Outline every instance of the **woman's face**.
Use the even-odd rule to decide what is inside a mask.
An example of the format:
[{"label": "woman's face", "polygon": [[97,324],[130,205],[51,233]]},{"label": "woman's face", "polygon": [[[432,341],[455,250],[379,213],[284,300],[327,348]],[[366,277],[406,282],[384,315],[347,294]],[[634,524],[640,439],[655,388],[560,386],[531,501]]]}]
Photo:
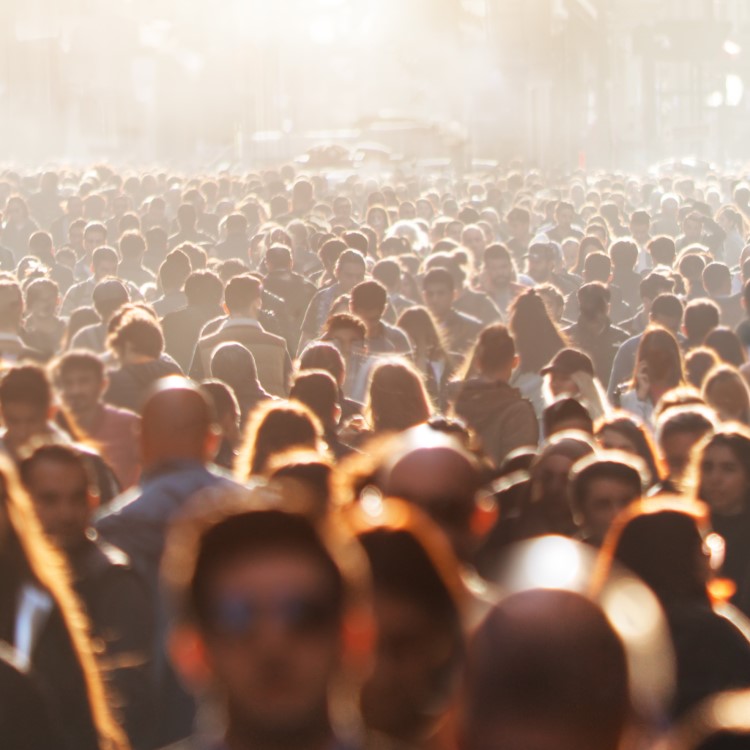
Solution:
[{"label": "woman's face", "polygon": [[720,515],[736,515],[745,511],[746,497],[750,484],[747,471],[730,448],[724,445],[710,445],[705,450],[700,467],[700,497],[711,507],[712,511]]}]

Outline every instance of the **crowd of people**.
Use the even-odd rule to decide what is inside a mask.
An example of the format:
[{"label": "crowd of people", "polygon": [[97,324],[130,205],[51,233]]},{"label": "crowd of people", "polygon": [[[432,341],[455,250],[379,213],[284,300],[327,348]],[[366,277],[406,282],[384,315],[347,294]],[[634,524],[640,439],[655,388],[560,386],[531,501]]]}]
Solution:
[{"label": "crowd of people", "polygon": [[480,175],[298,173],[291,165],[244,174],[192,175],[112,169],[0,172],[0,736],[12,750],[345,750],[600,750],[699,747],[713,733],[731,744],[746,730],[731,701],[750,687],[750,248],[750,186],[733,174],[543,174],[519,165]]}]

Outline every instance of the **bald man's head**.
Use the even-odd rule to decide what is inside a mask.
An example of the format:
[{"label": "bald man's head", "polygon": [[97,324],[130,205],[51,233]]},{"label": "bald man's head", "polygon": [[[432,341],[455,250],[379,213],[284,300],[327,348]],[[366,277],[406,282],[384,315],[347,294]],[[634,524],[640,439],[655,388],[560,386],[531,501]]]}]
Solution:
[{"label": "bald man's head", "polygon": [[475,545],[471,528],[471,520],[475,510],[475,496],[480,484],[479,470],[473,457],[458,448],[445,445],[419,448],[409,451],[396,461],[385,481],[384,491],[386,495],[400,498],[418,505],[436,521],[449,536],[458,556],[463,559],[469,559]]},{"label": "bald man's head", "polygon": [[170,460],[185,459],[204,462],[212,459],[215,446],[215,417],[211,403],[199,387],[182,377],[172,376],[158,381],[146,401],[142,411],[141,440],[144,467],[150,467]]}]

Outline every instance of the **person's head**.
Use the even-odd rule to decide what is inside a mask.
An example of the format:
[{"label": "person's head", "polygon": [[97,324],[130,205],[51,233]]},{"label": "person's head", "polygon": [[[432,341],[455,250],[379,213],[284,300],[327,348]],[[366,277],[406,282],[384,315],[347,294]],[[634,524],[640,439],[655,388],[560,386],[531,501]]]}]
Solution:
[{"label": "person's head", "polygon": [[639,498],[650,482],[650,473],[644,462],[638,456],[620,451],[605,451],[583,457],[572,466],[569,488],[569,497],[574,520],[587,542],[600,546],[615,518],[624,508]]},{"label": "person's head", "polygon": [[724,326],[717,326],[708,333],[704,340],[704,345],[715,352],[720,361],[738,368],[742,367],[747,361],[747,356],[745,348],[737,335],[731,328]]},{"label": "person's head", "polygon": [[711,300],[703,299],[696,299],[689,302],[685,309],[683,326],[690,348],[701,346],[709,332],[718,326],[720,321],[720,310],[717,304]]},{"label": "person's head", "polygon": [[517,237],[522,238],[527,236],[530,230],[531,216],[529,211],[525,208],[517,206],[510,210],[506,216],[506,221],[508,225],[508,230],[511,237]]},{"label": "person's head", "polygon": [[547,243],[535,242],[529,248],[527,258],[527,271],[534,281],[538,283],[542,283],[549,280],[554,271],[555,261],[555,250],[552,244]]},{"label": "person's head", "polygon": [[444,346],[440,334],[433,318],[426,307],[414,306],[403,311],[397,321],[398,327],[406,333],[418,353],[424,353],[431,356],[444,351]]},{"label": "person's head", "polygon": [[225,220],[224,224],[226,229],[227,236],[238,237],[244,237],[247,235],[248,227],[248,222],[247,217],[242,213],[236,212],[228,215]]},{"label": "person's head", "polygon": [[182,203],[177,210],[177,221],[182,232],[194,230],[197,220],[197,212],[195,207],[190,203]]},{"label": "person's head", "polygon": [[628,666],[623,644],[600,608],[579,594],[556,589],[532,589],[510,595],[494,606],[475,632],[469,646],[460,722],[461,747],[467,750],[515,750],[520,747],[541,750],[616,750],[621,746],[630,715]]},{"label": "person's head", "polygon": [[419,743],[431,734],[442,719],[457,686],[456,676],[463,659],[462,604],[466,596],[457,573],[459,564],[445,537],[432,521],[413,506],[391,499],[382,501],[383,512],[374,518],[358,505],[352,507],[349,517],[355,516],[357,537],[368,557],[373,581],[374,609],[378,633],[373,670],[363,686],[361,698],[362,713],[367,726],[388,736],[410,743]]},{"label": "person's head", "polygon": [[223,292],[223,286],[221,281],[217,274],[212,271],[206,270],[199,270],[191,273],[187,278],[185,282],[184,291],[187,301],[189,307],[196,307],[200,306],[213,307],[218,307],[221,303]]},{"label": "person's head", "polygon": [[164,349],[164,341],[161,329],[157,321],[150,315],[136,308],[127,312],[108,336],[107,345],[110,350],[115,353],[119,361],[124,364],[132,364],[159,359]]},{"label": "person's head", "polygon": [[682,224],[683,233],[686,240],[690,242],[697,242],[701,239],[704,217],[697,211],[692,211],[687,213]]},{"label": "person's head", "polygon": [[129,292],[123,282],[118,279],[112,278],[104,278],[96,284],[93,291],[92,298],[94,308],[103,322],[108,323],[114,315],[122,306],[127,304],[130,300]]},{"label": "person's head", "polygon": [[0,278],[0,330],[7,332],[17,332],[20,326],[24,311],[23,297],[20,286],[16,281],[9,278]]},{"label": "person's head", "polygon": [[182,377],[171,376],[157,381],[149,393],[141,410],[140,448],[144,470],[155,469],[169,462],[181,460],[204,463],[213,458],[217,445],[219,432],[216,426],[216,419],[213,406],[199,386]]},{"label": "person's head", "polygon": [[548,438],[558,433],[570,430],[577,430],[592,435],[594,428],[594,421],[587,407],[577,398],[564,395],[546,406],[542,415],[543,434]]},{"label": "person's head", "polygon": [[83,248],[87,256],[91,257],[93,253],[98,247],[106,245],[107,239],[107,230],[105,225],[99,222],[93,221],[85,225],[82,238]]},{"label": "person's head", "polygon": [[590,255],[604,252],[604,245],[602,241],[594,235],[585,235],[577,246],[576,261],[572,269],[574,273],[581,274],[584,272],[585,266]]},{"label": "person's head", "polygon": [[28,247],[30,255],[39,259],[43,262],[50,264],[54,262],[53,253],[53,241],[50,233],[43,231],[37,231],[30,235],[28,242]]},{"label": "person's head", "polygon": [[12,455],[17,455],[18,450],[33,438],[45,435],[48,431],[48,421],[53,415],[53,396],[51,386],[44,369],[36,365],[19,365],[7,371],[0,382],[0,410],[5,428],[4,443]]},{"label": "person's head", "polygon": [[427,421],[433,411],[422,378],[416,369],[405,361],[394,360],[379,363],[372,371],[368,387],[366,410],[370,423],[375,432],[399,432]]},{"label": "person's head", "polygon": [[670,499],[654,498],[635,503],[622,514],[614,524],[606,544],[606,553],[609,558],[625,566],[647,584],[663,604],[672,605],[689,602],[707,604],[709,600],[707,589],[709,569],[706,558],[704,536],[709,531],[706,506],[680,498],[678,502]]},{"label": "person's head", "polygon": [[650,272],[640,283],[639,288],[639,292],[644,311],[649,312],[654,301],[659,295],[672,292],[674,285],[673,281],[665,275],[657,272]]},{"label": "person's head", "polygon": [[702,394],[707,404],[714,409],[721,421],[735,421],[750,425],[750,392],[746,380],[732,365],[720,364],[708,373],[704,381]]},{"label": "person's head", "polygon": [[717,419],[710,409],[699,405],[668,408],[657,420],[656,437],[659,448],[668,472],[669,479],[674,483],[681,483],[689,467],[694,447],[702,440],[717,430]]},{"label": "person's head", "polygon": [[229,315],[235,317],[257,317],[262,303],[262,282],[257,278],[247,274],[242,274],[229,280],[224,290],[224,304]]},{"label": "person's head", "polygon": [[470,359],[471,369],[484,378],[494,380],[509,381],[513,371],[519,361],[513,336],[505,325],[497,323],[486,327],[480,334]]},{"label": "person's head", "polygon": [[114,248],[104,245],[100,245],[94,251],[92,257],[92,266],[94,277],[98,280],[108,277],[116,277],[117,271],[119,260],[116,250]]},{"label": "person's head", "polygon": [[60,299],[59,288],[56,282],[51,279],[44,277],[34,279],[25,287],[25,305],[27,313],[38,318],[51,318],[55,317],[58,311]]},{"label": "person's head", "polygon": [[346,243],[338,238],[331,238],[322,243],[318,251],[318,256],[325,270],[330,273],[333,273],[335,267],[338,259],[347,248]]},{"label": "person's head", "polygon": [[119,249],[122,260],[133,263],[140,263],[146,251],[146,242],[142,234],[138,231],[128,231],[121,236],[119,242]]},{"label": "person's head", "polygon": [[347,248],[339,255],[334,268],[334,275],[340,287],[342,293],[347,293],[352,290],[355,286],[364,280],[366,269],[366,265],[364,257],[359,251],[353,249]]},{"label": "person's head", "polygon": [[731,273],[728,267],[725,263],[717,262],[712,262],[707,265],[703,271],[702,278],[704,287],[707,293],[713,298],[730,296],[732,289],[732,284]]},{"label": "person's head", "polygon": [[584,284],[577,290],[577,297],[579,304],[579,320],[588,324],[596,326],[601,326],[608,320],[610,299],[610,292],[607,286],[599,282],[589,282]]},{"label": "person's head", "polygon": [[338,385],[332,374],[324,370],[302,369],[295,377],[290,392],[290,397],[308,407],[312,413],[316,416],[325,430],[335,430],[341,414]]},{"label": "person's head", "polygon": [[422,279],[422,292],[425,305],[433,316],[438,320],[443,320],[452,309],[456,294],[456,286],[454,277],[448,269],[439,267],[429,269]]},{"label": "person's head", "polygon": [[636,456],[644,462],[650,474],[648,485],[660,479],[661,474],[656,451],[649,432],[645,425],[633,415],[620,411],[596,423],[595,435],[598,443],[603,449],[620,451]]},{"label": "person's head", "polygon": [[701,390],[706,377],[713,368],[721,362],[714,350],[704,346],[698,346],[690,350],[685,358],[685,364],[686,376],[688,383],[696,389]]},{"label": "person's head", "polygon": [[239,403],[232,388],[223,381],[216,379],[203,380],[200,385],[202,389],[208,396],[212,404],[217,424],[221,432],[222,439],[233,448],[237,446],[240,440],[240,421],[241,415]]},{"label": "person's head", "polygon": [[60,443],[42,444],[22,459],[19,465],[20,477],[33,502],[38,517],[45,533],[62,551],[71,552],[85,543],[92,516],[98,504],[97,488],[86,458],[72,446]]},{"label": "person's head", "polygon": [[726,517],[739,515],[747,511],[750,498],[750,434],[742,427],[735,425],[718,430],[696,449],[694,457],[698,486],[697,497],[707,503],[713,514]]},{"label": "person's head", "polygon": [[52,365],[52,377],[63,404],[73,417],[91,412],[98,407],[108,382],[106,376],[102,360],[93,353],[73,350],[65,353]]},{"label": "person's head", "polygon": [[299,371],[310,370],[321,370],[331,373],[340,389],[343,385],[346,374],[345,364],[339,349],[331,343],[321,341],[312,343],[305,348],[300,357],[298,364]]},{"label": "person's head", "polygon": [[361,282],[352,288],[350,295],[350,312],[369,325],[376,323],[380,320],[385,311],[387,303],[387,289],[377,281],[370,280]]},{"label": "person's head", "polygon": [[684,367],[681,350],[675,336],[667,329],[656,326],[650,326],[644,333],[638,345],[632,383],[634,389],[638,388],[638,379],[640,374],[645,373],[652,391],[662,392],[678,386],[684,384]]},{"label": "person's head", "polygon": [[483,269],[488,282],[493,288],[498,290],[507,288],[510,283],[515,280],[516,275],[513,260],[510,251],[505,245],[498,243],[489,244],[485,249],[483,259]]},{"label": "person's head", "polygon": [[633,270],[637,262],[639,253],[637,244],[629,240],[619,240],[612,243],[609,251],[615,273],[620,272]]},{"label": "person's head", "polygon": [[265,258],[266,266],[269,272],[291,272],[293,264],[293,258],[291,249],[285,245],[279,244],[274,244],[266,251]]},{"label": "person's head", "polygon": [[684,309],[680,298],[671,293],[661,293],[654,299],[649,312],[649,318],[651,322],[664,328],[676,335],[681,330]]},{"label": "person's head", "polygon": [[179,291],[183,286],[192,269],[189,257],[183,249],[174,248],[166,257],[159,267],[158,274],[159,284],[164,294]]},{"label": "person's head", "polygon": [[242,446],[235,464],[235,473],[237,477],[244,480],[254,475],[262,476],[267,473],[269,461],[274,455],[296,447],[322,450],[324,432],[321,423],[309,408],[296,401],[267,401],[260,404],[252,413],[245,427]]},{"label": "person's head", "polygon": [[463,561],[470,561],[480,539],[478,532],[473,522],[477,515],[477,493],[480,487],[481,475],[476,458],[464,449],[452,438],[446,437],[445,442],[438,445],[419,446],[420,438],[415,435],[415,441],[400,455],[395,458],[382,487],[386,496],[399,498],[415,505],[427,514],[446,534],[457,557]]},{"label": "person's head", "polygon": [[647,248],[652,260],[654,266],[664,266],[668,268],[672,268],[676,257],[676,246],[673,238],[666,236],[658,236],[648,242]]},{"label": "person's head", "polygon": [[338,350],[345,359],[358,352],[364,351],[366,340],[366,326],[360,319],[348,313],[338,313],[330,316],[326,322],[322,337],[324,341],[331,342]]},{"label": "person's head", "polygon": [[632,212],[629,223],[630,232],[635,240],[641,243],[645,242],[649,237],[651,219],[647,211],[641,210],[637,210]]},{"label": "person's head", "polygon": [[592,361],[588,355],[576,349],[569,348],[559,350],[549,363],[539,371],[543,375],[548,376],[548,384],[551,395],[556,398],[563,395],[580,396],[580,382],[576,376],[583,375],[593,379],[595,375]]},{"label": "person's head", "polygon": [[376,263],[372,270],[372,278],[383,285],[389,293],[395,293],[399,292],[401,286],[402,272],[401,267],[396,259],[390,258],[384,258]]},{"label": "person's head", "polygon": [[538,372],[565,345],[566,341],[551,318],[541,296],[532,288],[517,295],[510,312],[509,326],[519,357],[519,367],[522,372]]},{"label": "person's head", "polygon": [[290,747],[298,744],[326,746],[331,740],[329,694],[349,663],[350,651],[356,647],[344,638],[348,627],[359,637],[365,636],[351,618],[364,616],[354,610],[359,592],[349,570],[341,561],[341,551],[304,515],[285,511],[282,505],[266,497],[267,491],[256,489],[238,498],[220,498],[202,513],[197,509],[173,527],[166,546],[163,575],[177,612],[169,646],[174,664],[196,691],[220,694],[229,736],[242,743],[266,747]]},{"label": "person's head", "polygon": [[559,227],[566,228],[570,228],[575,216],[575,208],[571,203],[564,201],[559,201],[555,207],[554,216]]}]

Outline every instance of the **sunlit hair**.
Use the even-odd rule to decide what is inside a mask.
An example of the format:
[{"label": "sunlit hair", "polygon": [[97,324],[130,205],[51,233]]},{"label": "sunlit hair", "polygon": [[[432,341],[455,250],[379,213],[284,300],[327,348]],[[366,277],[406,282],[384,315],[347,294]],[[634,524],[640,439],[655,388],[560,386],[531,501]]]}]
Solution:
[{"label": "sunlit hair", "polygon": [[235,462],[235,474],[237,478],[244,481],[254,475],[265,475],[271,457],[292,447],[304,447],[324,453],[323,429],[317,417],[304,405],[295,401],[267,401],[260,404],[252,413],[245,428],[243,442]]},{"label": "sunlit hair", "polygon": [[444,340],[432,316],[427,308],[422,306],[412,306],[403,311],[397,321],[397,326],[407,333],[412,342],[417,343],[421,338],[435,351],[446,357],[447,348]]},{"label": "sunlit hair", "polygon": [[[649,485],[659,482],[663,476],[663,470],[659,456],[649,432],[645,426],[635,415],[621,411],[616,411],[610,417],[599,420],[595,427],[595,436],[598,442],[605,448],[615,448],[633,453],[642,459],[651,475]],[[618,433],[631,445],[632,449],[608,444],[604,435],[608,430]]]},{"label": "sunlit hair", "polygon": [[86,684],[88,701],[93,722],[98,735],[102,750],[125,750],[128,746],[125,736],[110,712],[105,689],[96,663],[88,633],[88,623],[70,584],[66,565],[61,555],[46,538],[34,509],[32,501],[23,487],[14,468],[7,458],[0,456],[0,492],[2,496],[0,513],[6,513],[10,528],[3,543],[7,545],[16,543],[33,579],[52,597],[59,611]]},{"label": "sunlit hair", "polygon": [[[583,371],[579,371],[570,375],[570,379],[574,382],[578,390],[575,397],[583,403],[591,417],[595,421],[609,415],[612,410],[605,391],[597,378]],[[556,401],[557,397],[553,394],[550,388],[550,376],[545,376],[542,392],[545,405],[549,405]]]},{"label": "sunlit hair", "polygon": [[385,432],[390,431],[399,432],[427,421],[432,413],[432,407],[422,378],[413,365],[404,360],[387,360],[376,365],[371,372],[368,388],[365,415],[375,432]]},{"label": "sunlit hair", "polygon": [[709,510],[703,503],[688,500],[682,496],[665,496],[635,502],[624,509],[615,520],[603,544],[594,585],[599,586],[605,582],[613,565],[618,562],[638,575],[654,592],[663,603],[682,601],[688,598],[708,603],[710,599],[707,584],[696,561],[701,553],[704,535],[709,531]]},{"label": "sunlit hair", "polygon": [[557,352],[569,344],[550,316],[542,297],[532,288],[517,296],[510,312],[509,328],[513,336],[520,361],[518,367],[521,372],[538,373],[547,363],[551,361]]},{"label": "sunlit hair", "polygon": [[640,366],[645,362],[649,380],[652,385],[658,385],[670,389],[685,383],[684,367],[681,350],[675,336],[665,328],[654,326],[647,329],[643,335],[639,344],[631,386],[634,390],[638,387],[637,378]]},{"label": "sunlit hair", "polygon": [[710,331],[704,340],[704,346],[714,351],[720,360],[735,367],[739,368],[747,362],[747,355],[744,347],[738,336],[732,329],[725,326],[720,326]]},{"label": "sunlit hair", "polygon": [[714,409],[723,421],[739,421],[746,425],[750,423],[750,391],[744,377],[731,365],[722,364],[715,367],[707,375],[703,385],[702,395],[709,406]]}]

